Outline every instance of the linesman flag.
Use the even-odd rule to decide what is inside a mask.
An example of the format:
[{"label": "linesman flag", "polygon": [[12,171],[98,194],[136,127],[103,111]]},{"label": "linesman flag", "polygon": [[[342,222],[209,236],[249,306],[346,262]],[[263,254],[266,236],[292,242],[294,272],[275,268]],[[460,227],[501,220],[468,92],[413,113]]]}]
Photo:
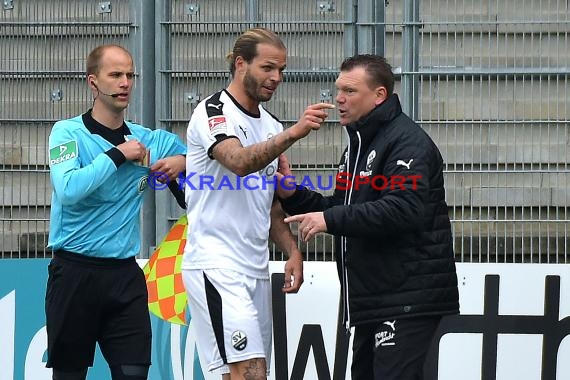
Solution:
[{"label": "linesman flag", "polygon": [[187,296],[183,284],[181,272],[181,267],[182,259],[187,233],[187,218],[184,214],[177,221],[151,256],[143,269],[147,285],[149,310],[158,317],[169,322],[183,325],[187,325],[185,316],[186,312]]}]

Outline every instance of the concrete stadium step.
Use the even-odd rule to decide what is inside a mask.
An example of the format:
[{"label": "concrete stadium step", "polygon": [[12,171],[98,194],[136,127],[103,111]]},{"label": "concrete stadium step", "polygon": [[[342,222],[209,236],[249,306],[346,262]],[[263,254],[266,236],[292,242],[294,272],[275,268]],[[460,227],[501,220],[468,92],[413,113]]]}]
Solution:
[{"label": "concrete stadium step", "polygon": [[[563,263],[567,261],[567,257],[570,253],[559,248],[570,246],[570,238],[567,234],[539,234],[535,233],[531,236],[485,235],[462,235],[455,231],[454,236],[454,253],[457,261],[465,262],[514,263],[544,262],[557,263]],[[306,260],[334,261],[334,238],[330,235],[322,233],[316,235],[311,242],[306,243],[299,240],[299,248],[306,256]],[[274,253],[271,257],[276,260],[282,260],[284,256]],[[293,226],[295,236],[299,239],[297,232]],[[378,238],[378,243],[382,244],[382,239]]]},{"label": "concrete stadium step", "polygon": [[454,246],[455,256],[458,261],[465,262],[512,263],[563,263],[567,262],[569,253],[564,251],[564,247],[570,246],[570,239],[567,234],[563,235],[541,235],[534,233],[530,236],[511,237],[507,236],[462,236],[456,233],[454,240]]},{"label": "concrete stadium step", "polygon": [[[475,93],[472,83],[465,81],[443,82],[435,83],[428,81],[421,83],[421,102],[419,106],[419,116],[421,120],[446,122],[453,121],[502,120],[555,122],[570,119],[570,107],[566,106],[566,94],[569,90],[570,84],[562,85],[556,81],[540,81],[528,83],[510,81],[481,80]],[[0,86],[10,89],[11,97],[2,100],[3,119],[62,119],[79,114],[91,105],[91,94],[87,88],[83,77],[71,78],[59,76],[47,78],[27,77],[22,78],[0,79]],[[307,105],[325,100],[334,103],[336,92],[333,78],[320,81],[296,81],[286,82],[281,85],[273,100],[266,104],[267,108],[282,120],[297,120]],[[172,118],[188,120],[195,104],[189,95],[194,95],[201,99],[227,86],[227,78],[188,78],[180,77],[175,79],[172,86]],[[519,96],[521,91],[548,94],[538,99]],[[328,120],[338,120],[338,110],[330,110]],[[482,94],[497,94],[493,98]],[[399,82],[395,91],[400,92]]]},{"label": "concrete stadium step", "polygon": [[[196,33],[190,30],[183,34],[174,34],[172,40],[173,48],[172,67],[173,71],[184,71],[201,72],[218,71],[222,73],[229,73],[229,65],[224,58],[231,50],[238,33],[221,33],[217,30],[214,34]],[[331,33],[325,29],[317,34],[309,35],[304,32],[300,33],[285,34],[281,36],[287,48],[287,71],[302,70],[337,69],[343,57],[343,36],[341,32]],[[188,43],[191,38],[192,44]]]},{"label": "concrete stadium step", "polygon": [[8,206],[0,207],[0,257],[4,257],[3,255],[8,252],[15,252],[44,250],[43,249],[47,243],[47,234],[49,222],[49,207],[45,206],[32,205],[31,207],[22,207],[12,205]]},{"label": "concrete stadium step", "polygon": [[82,22],[99,22],[103,21],[114,22],[129,22],[131,14],[130,1],[116,1],[112,2],[112,12],[108,13],[101,13],[101,2],[93,2],[58,0],[51,0],[47,2],[42,0],[31,0],[17,3],[14,9],[7,9],[0,13],[1,16],[0,21],[19,22],[33,22],[37,24],[48,21],[67,22],[78,24]]},{"label": "concrete stadium step", "polygon": [[41,207],[50,205],[51,199],[51,187],[49,175],[47,171],[41,172],[19,171],[0,171],[0,207],[13,206],[26,206],[33,205]]},{"label": "concrete stadium step", "polygon": [[[483,172],[445,172],[446,198],[450,206],[491,207],[515,206],[526,207],[566,207],[570,199],[570,173],[545,172],[541,173],[508,172],[496,171]],[[49,205],[51,198],[51,187],[48,170],[43,171],[15,170],[2,172],[0,184],[0,206],[36,206],[41,207]],[[327,163],[340,156],[341,146],[329,147],[297,147],[288,151],[293,167],[293,173],[299,181],[306,181],[308,186],[324,189],[326,193],[331,193],[334,188],[334,180],[337,173],[336,164],[326,169]]]},{"label": "concrete stadium step", "polygon": [[92,106],[91,94],[87,87],[83,73],[80,78],[63,77],[58,75],[50,77],[30,77],[5,79],[0,78],[0,87],[10,90],[10,96],[2,99],[0,106],[3,110],[2,119],[19,120],[24,123],[28,120],[57,120],[74,116],[83,112]]},{"label": "concrete stadium step", "polygon": [[[445,173],[446,199],[449,206],[468,206],[476,209],[488,207],[566,207],[570,200],[570,173],[511,173],[491,172],[487,173]],[[304,169],[302,164],[293,163],[293,173],[298,183],[304,181],[309,185],[327,195],[334,191],[337,169],[333,168],[329,169],[320,168]]]}]

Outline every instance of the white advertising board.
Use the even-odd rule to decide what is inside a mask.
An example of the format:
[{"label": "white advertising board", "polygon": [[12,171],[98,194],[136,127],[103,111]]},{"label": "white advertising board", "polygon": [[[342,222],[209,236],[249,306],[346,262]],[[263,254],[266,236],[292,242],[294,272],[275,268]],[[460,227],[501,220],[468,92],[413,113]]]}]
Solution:
[{"label": "white advertising board", "polygon": [[[570,266],[542,264],[457,264],[458,272],[461,314],[445,318],[436,334],[426,365],[427,380],[570,380]],[[274,316],[274,350],[271,366],[271,380],[338,380],[350,378],[351,349],[349,340],[338,325],[339,285],[335,263],[305,262],[305,283],[297,295],[285,295],[281,293],[284,262],[271,262]],[[47,260],[0,260],[0,380],[51,380],[51,372],[45,368],[46,348],[44,305]],[[196,352],[192,327],[172,325],[153,317],[153,362],[148,380],[181,380],[220,379],[202,371]],[[109,377],[106,365],[98,353],[94,367],[90,369],[88,379],[93,380]]]}]

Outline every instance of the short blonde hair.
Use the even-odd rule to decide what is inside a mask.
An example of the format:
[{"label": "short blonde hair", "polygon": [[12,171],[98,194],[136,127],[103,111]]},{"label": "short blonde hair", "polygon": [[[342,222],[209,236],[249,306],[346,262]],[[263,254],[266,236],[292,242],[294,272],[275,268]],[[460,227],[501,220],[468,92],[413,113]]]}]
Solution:
[{"label": "short blonde hair", "polygon": [[99,71],[100,61],[106,50],[113,48],[117,48],[122,50],[130,56],[132,62],[132,57],[129,51],[123,47],[119,45],[113,44],[102,45],[97,47],[90,52],[87,58],[86,65],[86,73],[88,76],[92,74],[98,74]]}]

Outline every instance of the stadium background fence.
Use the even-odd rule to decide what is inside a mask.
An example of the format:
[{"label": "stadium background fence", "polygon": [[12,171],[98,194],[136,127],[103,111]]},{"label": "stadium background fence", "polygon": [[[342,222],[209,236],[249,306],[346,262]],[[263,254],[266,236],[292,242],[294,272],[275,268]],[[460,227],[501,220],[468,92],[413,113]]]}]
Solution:
[{"label": "stadium background fence", "polygon": [[[47,139],[54,121],[80,114],[91,106],[92,98],[86,86],[83,61],[90,50],[101,43],[121,43],[133,53],[136,67],[136,86],[127,118],[149,127],[171,130],[184,138],[186,125],[195,106],[203,97],[228,85],[229,73],[225,58],[238,34],[252,26],[266,26],[276,31],[288,46],[288,65],[283,84],[266,107],[290,127],[309,103],[335,100],[334,82],[342,58],[358,53],[385,54],[398,78],[396,88],[405,109],[432,137],[444,155],[447,199],[453,228],[456,259],[461,262],[569,263],[569,255],[569,85],[570,65],[568,0],[387,0],[383,1],[365,0],[234,0],[116,0],[108,1],[74,0],[3,0],[0,6],[0,258],[30,258],[51,256],[46,247],[51,193],[47,155]],[[334,110],[324,128],[292,146],[287,153],[296,175],[333,176],[346,139]],[[142,215],[143,257],[147,257],[182,211],[166,191],[149,192]],[[309,260],[333,260],[332,237],[320,234],[312,243],[300,243]],[[273,248],[272,259],[281,260],[281,254]]]}]

